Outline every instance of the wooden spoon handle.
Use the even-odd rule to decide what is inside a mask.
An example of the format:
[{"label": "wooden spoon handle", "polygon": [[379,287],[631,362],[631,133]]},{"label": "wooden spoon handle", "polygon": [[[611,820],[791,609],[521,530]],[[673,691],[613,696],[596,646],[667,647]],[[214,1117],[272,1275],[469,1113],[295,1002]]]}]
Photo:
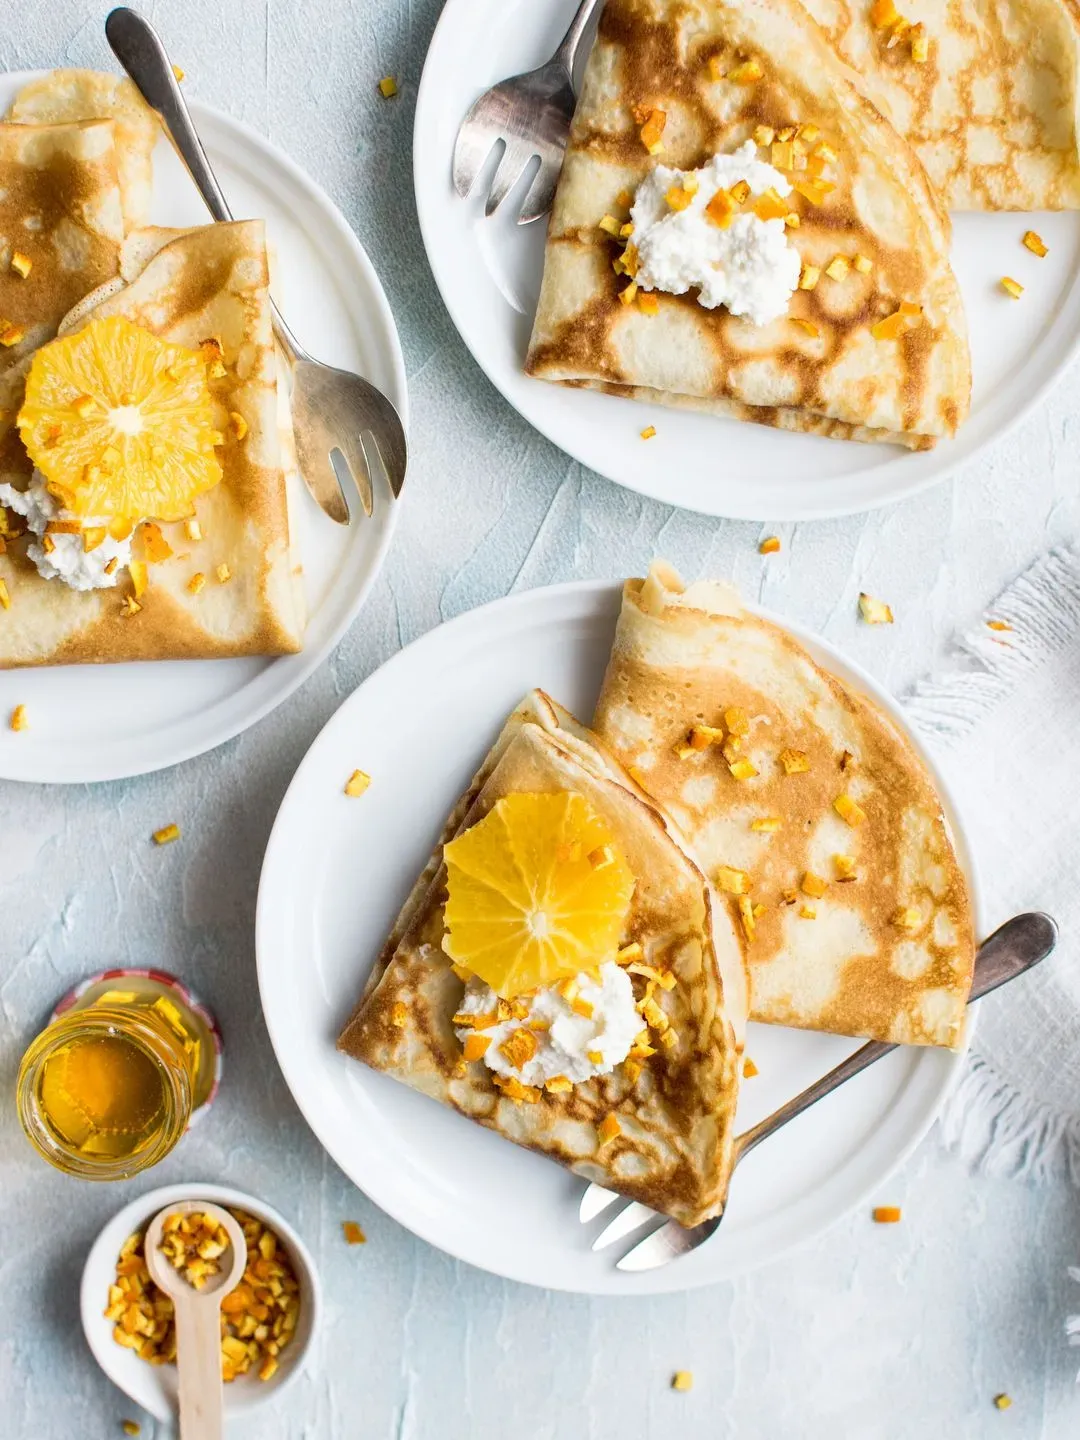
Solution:
[{"label": "wooden spoon handle", "polygon": [[218,1305],[203,1300],[192,1303],[178,1303],[175,1307],[176,1314],[180,1440],[222,1440],[224,1428],[221,1359],[220,1312]]}]

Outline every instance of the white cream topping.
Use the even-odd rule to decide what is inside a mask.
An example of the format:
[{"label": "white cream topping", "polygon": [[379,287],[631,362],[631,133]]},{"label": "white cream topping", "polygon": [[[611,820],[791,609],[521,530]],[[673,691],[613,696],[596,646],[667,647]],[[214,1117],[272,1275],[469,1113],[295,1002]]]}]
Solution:
[{"label": "white cream topping", "polygon": [[[61,580],[72,588],[81,591],[116,586],[122,571],[131,561],[131,536],[124,540],[116,540],[106,533],[102,543],[89,552],[85,550],[82,534],[57,533],[51,536],[52,550],[47,552],[41,542],[50,521],[73,519],[49,492],[43,474],[35,470],[28,489],[22,492],[7,484],[0,485],[0,503],[26,519],[29,530],[38,538],[27,546],[27,555],[44,578]],[[113,558],[118,562],[110,575],[105,573],[106,567]],[[88,527],[96,522],[86,521]]]},{"label": "white cream topping", "polygon": [[[639,186],[632,205],[633,241],[639,261],[635,279],[640,289],[682,294],[697,286],[699,303],[710,310],[724,305],[733,315],[745,317],[758,326],[782,317],[798,284],[801,268],[800,255],[789,242],[783,219],[762,220],[752,213],[739,213],[725,229],[714,224],[705,216],[706,207],[715,194],[745,179],[756,196],[773,187],[781,197],[791,194],[791,186],[779,170],[757,158],[757,147],[749,140],[731,154],[717,154],[704,168],[683,172],[659,164]],[[689,180],[698,187],[688,206],[680,211],[671,209],[665,199],[668,189]]]},{"label": "white cream topping", "polygon": [[[593,1007],[592,1017],[578,1013],[554,987],[544,987],[523,1002],[529,1009],[525,1019],[512,1019],[479,1031],[463,1027],[456,1032],[462,1042],[473,1033],[491,1040],[484,1055],[485,1064],[495,1073],[536,1087],[560,1075],[576,1084],[611,1071],[626,1058],[644,1023],[636,1010],[631,977],[614,962],[601,965],[599,983],[584,973],[577,977],[577,997]],[[551,1028],[534,1031],[537,1044],[535,1055],[519,1069],[499,1049],[514,1030],[530,1027],[530,1021],[539,1021]],[[459,1013],[485,1015],[497,1009],[499,996],[483,982],[473,978],[467,985]]]}]

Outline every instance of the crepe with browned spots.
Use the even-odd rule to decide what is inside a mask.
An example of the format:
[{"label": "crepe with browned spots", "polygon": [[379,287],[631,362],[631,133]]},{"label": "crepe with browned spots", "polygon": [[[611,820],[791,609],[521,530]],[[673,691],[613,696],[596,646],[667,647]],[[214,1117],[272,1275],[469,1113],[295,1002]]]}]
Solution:
[{"label": "crepe with browned spots", "polygon": [[[823,668],[786,631],[743,609],[732,589],[702,582],[685,589],[670,567],[656,566],[647,580],[627,581],[613,649],[593,723],[597,734],[675,820],[702,869],[724,889],[733,912],[747,911],[751,1019],[900,1043],[957,1046],[961,1041],[974,961],[973,915],[968,886],[932,775],[911,744],[871,700]],[[694,725],[724,731],[709,744],[698,751],[688,741]]]},{"label": "crepe with browned spots", "polygon": [[[970,363],[961,296],[949,263],[950,224],[914,152],[862,92],[856,79],[797,0],[608,0],[584,77],[549,229],[542,288],[525,369],[536,377],[814,434],[926,448],[955,431],[970,408]],[[762,125],[778,131],[799,124],[815,126],[836,156],[827,177],[835,187],[817,203],[793,193],[790,203],[800,223],[787,234],[804,262],[822,271],[815,288],[795,291],[787,315],[763,326],[699,304],[695,288],[680,296],[657,291],[658,314],[619,300],[629,282],[614,270],[624,242],[598,227],[605,215],[626,219],[626,200],[656,163],[691,170],[739,147]],[[641,117],[655,109],[666,115],[661,154],[652,156],[641,139]],[[912,320],[891,336],[875,337],[873,326],[909,306]],[[762,77],[749,85],[726,77],[755,60]],[[823,273],[838,255],[850,262],[841,279]],[[856,255],[871,261],[868,271],[855,268]]]},{"label": "crepe with browned spots", "polygon": [[1080,67],[1080,7],[1075,0],[898,0],[896,8],[910,24],[920,24],[928,46],[924,64],[913,59],[910,34],[892,42],[892,30],[873,27],[869,0],[802,0],[844,58],[858,73],[870,97],[915,149],[946,206],[952,210],[1039,210],[1080,208],[1080,151],[1077,114]]},{"label": "crepe with browned spots", "polygon": [[[644,1060],[636,1077],[624,1065],[564,1092],[537,1091],[532,1100],[513,1100],[497,1089],[483,1060],[465,1063],[453,1023],[464,989],[442,949],[445,875],[440,859],[425,869],[351,1019],[340,1034],[338,1048],[527,1148],[546,1154],[575,1172],[692,1225],[722,1210],[730,1171],[745,1011],[745,978],[741,946],[731,922],[669,821],[581,726],[540,692],[533,692],[509,721],[447,825],[443,839],[478,822],[501,797],[516,793],[579,792],[607,823],[636,880],[625,941],[639,941],[654,964],[673,971],[675,988],[657,993],[678,1041]],[[599,1128],[613,1114],[620,1133],[603,1144]]]},{"label": "crepe with browned spots", "polygon": [[[223,473],[220,483],[197,499],[195,539],[186,521],[162,526],[172,557],[148,566],[149,583],[136,614],[126,614],[122,600],[133,588],[125,571],[116,587],[79,592],[57,579],[43,579],[25,553],[25,541],[9,541],[0,564],[11,606],[0,614],[0,667],[161,659],[214,658],[292,653],[301,647],[305,617],[301,579],[291,540],[288,497],[296,466],[288,408],[281,386],[271,327],[266,246],[262,221],[245,221],[181,230],[136,230],[123,244],[120,279],[105,284],[82,301],[61,326],[67,331],[100,316],[121,315],[167,340],[194,348],[215,339],[222,348],[221,374],[209,370],[209,384],[225,443],[218,451]],[[26,452],[3,479],[25,485],[30,470]],[[13,464],[19,459],[12,413],[3,420]],[[135,535],[135,558],[146,558],[139,532]],[[205,577],[201,589],[191,586],[196,574]]]}]

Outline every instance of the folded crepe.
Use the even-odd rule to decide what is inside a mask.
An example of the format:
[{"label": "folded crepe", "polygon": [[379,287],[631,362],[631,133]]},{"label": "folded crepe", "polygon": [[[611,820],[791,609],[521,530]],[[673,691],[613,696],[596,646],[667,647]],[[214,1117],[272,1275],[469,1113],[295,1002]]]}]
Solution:
[{"label": "folded crepe", "polygon": [[[11,431],[32,352],[54,336],[65,314],[89,291],[116,276],[123,232],[114,126],[106,121],[29,126],[0,123],[0,430]],[[26,458],[16,438],[0,450],[0,480],[28,469]]]},{"label": "folded crepe", "polygon": [[[969,411],[970,364],[961,296],[949,264],[950,224],[914,152],[864,95],[853,75],[797,0],[607,0],[584,78],[549,227],[542,287],[525,368],[536,377],[802,432],[926,448],[953,432]],[[815,203],[798,192],[788,197],[799,224],[785,233],[804,263],[821,271],[814,289],[796,288],[785,316],[761,325],[700,303],[696,289],[677,295],[654,290],[658,314],[619,299],[627,282],[615,273],[625,238],[609,234],[611,219],[626,220],[626,202],[657,163],[688,171],[737,149],[758,132],[812,124],[832,151],[826,183],[836,186]],[[642,116],[666,116],[659,154],[646,149]],[[838,255],[847,263],[839,280],[824,273]],[[758,150],[759,159],[780,158],[772,148]],[[787,179],[805,183],[793,167]]]},{"label": "folded crepe", "polygon": [[959,1045],[974,965],[973,915],[968,887],[932,777],[908,741],[872,702],[825,670],[784,630],[742,609],[731,588],[701,582],[686,589],[668,566],[654,566],[647,581],[629,579],[594,722],[596,733],[680,826],[701,868],[724,890],[745,927],[750,978],[750,1016],[755,1020],[901,1043]]},{"label": "folded crepe", "polygon": [[[904,31],[893,41],[893,26],[874,26],[869,0],[803,0],[808,10],[825,30],[840,55],[858,72],[866,91],[916,151],[946,206],[953,210],[1047,210],[1080,207],[1080,145],[1077,114],[1080,67],[1080,8],[1069,0],[897,0],[904,21],[921,26],[913,53],[912,31]],[[918,62],[920,37],[925,43],[926,60]]]},{"label": "folded crepe", "polygon": [[[0,667],[155,659],[202,658],[289,653],[300,649],[304,623],[303,590],[291,547],[285,467],[294,461],[288,425],[284,425],[276,354],[271,329],[265,238],[262,222],[248,221],[178,230],[135,231],[124,243],[119,281],[108,282],[84,300],[62,324],[66,331],[100,317],[119,315],[165,339],[197,349],[207,339],[221,343],[223,373],[208,381],[226,443],[218,450],[223,472],[221,482],[196,500],[197,539],[184,522],[161,527],[173,556],[148,567],[149,582],[136,615],[123,614],[122,597],[130,585],[83,591],[40,575],[25,553],[25,542],[9,542],[0,569],[11,599],[0,626]],[[195,594],[189,586],[195,574],[207,581]],[[233,415],[241,415],[247,431],[239,438]],[[136,533],[135,558],[148,559]],[[227,581],[217,579],[221,566],[227,567]]]},{"label": "folded crepe", "polygon": [[48,72],[18,90],[6,118],[16,123],[37,125],[76,121],[112,120],[115,134],[118,176],[125,230],[130,231],[145,224],[148,218],[152,191],[152,152],[162,131],[156,113],[145,103],[131,80],[106,73],[77,69],[61,69]]},{"label": "folded crepe", "polygon": [[[576,1172],[691,1225],[722,1210],[729,1177],[745,1008],[745,983],[741,950],[733,926],[670,823],[636,788],[582,727],[538,691],[515,712],[447,823],[444,838],[469,830],[507,795],[577,793],[605,821],[636,879],[625,940],[640,943],[653,965],[669,968],[677,983],[656,995],[678,1037],[671,1049],[659,1046],[634,1075],[625,1064],[574,1086],[568,1093],[538,1090],[530,1101],[513,1100],[496,1086],[483,1059],[466,1063],[452,1023],[465,990],[443,949],[446,870],[437,859],[424,870],[338,1044],[340,1049],[529,1149],[548,1155]],[[600,1128],[614,1114],[620,1131],[606,1142]]]}]

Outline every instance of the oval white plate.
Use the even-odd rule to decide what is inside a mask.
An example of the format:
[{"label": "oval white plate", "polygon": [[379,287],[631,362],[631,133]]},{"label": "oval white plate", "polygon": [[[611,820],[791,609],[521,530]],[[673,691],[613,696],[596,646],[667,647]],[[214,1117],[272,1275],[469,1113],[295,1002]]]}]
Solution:
[{"label": "oval white plate", "polygon": [[[600,1227],[579,1227],[575,1210],[585,1182],[336,1051],[333,1045],[396,914],[449,813],[502,722],[528,689],[538,684],[581,716],[590,717],[609,653],[619,602],[619,586],[579,582],[503,599],[439,627],[391,659],[344,703],[313,744],[285,796],[270,839],[260,882],[256,935],[260,993],[271,1038],[291,1093],[324,1146],[349,1177],[402,1224],[448,1253],[506,1277],[542,1286],[600,1294],[655,1293],[703,1285],[768,1261],[813,1236],[865,1197],[912,1150],[929,1127],[956,1071],[957,1057],[947,1052],[910,1050],[888,1057],[755,1151],[739,1166],[725,1223],[713,1239],[684,1260],[653,1272],[624,1275],[613,1268],[620,1249],[595,1255],[588,1247]],[[856,1041],[753,1025],[747,1044],[761,1075],[744,1086],[739,1113],[740,1130],[754,1124],[850,1053]],[[897,708],[875,684],[820,641],[788,626],[834,673],[867,692],[902,725]],[[345,797],[342,784],[357,766],[372,774],[371,787],[360,800]]]},{"label": "oval white plate", "polygon": [[[373,583],[391,541],[399,504],[377,488],[375,513],[371,521],[361,515],[346,528],[329,521],[302,487],[290,514],[297,524],[310,615],[303,650],[294,656],[213,661],[160,662],[0,672],[0,777],[23,781],[74,782],[110,780],[160,769],[201,753],[238,734],[278,705],[322,662],[355,617]],[[287,156],[247,126],[203,104],[191,102],[194,120],[236,216],[265,218],[276,271],[275,295],[302,343],[320,359],[361,372],[388,395],[407,423],[406,371],[395,326],[384,292],[363,249],[336,206]],[[207,212],[176,155],[163,137],[156,150],[152,223],[177,226],[207,223]],[[0,76],[0,113],[31,75],[25,73]],[[29,729],[13,735],[5,721],[15,703],[27,705]]]},{"label": "oval white plate", "polygon": [[130,1202],[105,1225],[87,1255],[80,1288],[80,1307],[83,1329],[92,1352],[109,1378],[140,1406],[162,1422],[175,1421],[177,1401],[177,1374],[175,1366],[152,1366],[113,1340],[113,1324],[104,1314],[119,1252],[125,1240],[171,1202],[197,1198],[246,1210],[274,1230],[290,1254],[301,1286],[301,1310],[295,1338],[282,1352],[278,1371],[265,1383],[250,1373],[224,1386],[225,1415],[244,1415],[277,1395],[302,1372],[319,1322],[322,1302],[320,1282],[312,1256],[296,1231],[276,1210],[242,1191],[211,1184],[174,1184],[145,1193]]},{"label": "oval white plate", "polygon": [[[1032,223],[1049,245],[1049,257],[1040,261],[1019,243],[1031,216],[966,214],[955,217],[953,259],[968,314],[974,373],[972,414],[955,439],[915,456],[896,447],[825,440],[569,389],[527,377],[522,369],[541,280],[546,223],[517,227],[515,218],[525,187],[516,187],[491,220],[483,216],[491,164],[479,178],[468,201],[460,200],[450,183],[452,149],[461,118],[480,93],[502,78],[533,68],[552,54],[573,12],[570,0],[543,6],[516,0],[447,0],[428,52],[418,96],[414,134],[414,180],[420,225],[435,278],[453,320],[483,371],[523,417],[568,454],[615,482],[666,503],[722,517],[775,521],[819,518],[864,511],[911,495],[944,478],[1011,427],[1048,389],[1077,350],[1080,322],[1080,214],[1039,214]],[[1020,303],[1009,300],[998,283],[1008,273],[1026,285]],[[652,423],[658,435],[645,443],[638,432]]]}]

